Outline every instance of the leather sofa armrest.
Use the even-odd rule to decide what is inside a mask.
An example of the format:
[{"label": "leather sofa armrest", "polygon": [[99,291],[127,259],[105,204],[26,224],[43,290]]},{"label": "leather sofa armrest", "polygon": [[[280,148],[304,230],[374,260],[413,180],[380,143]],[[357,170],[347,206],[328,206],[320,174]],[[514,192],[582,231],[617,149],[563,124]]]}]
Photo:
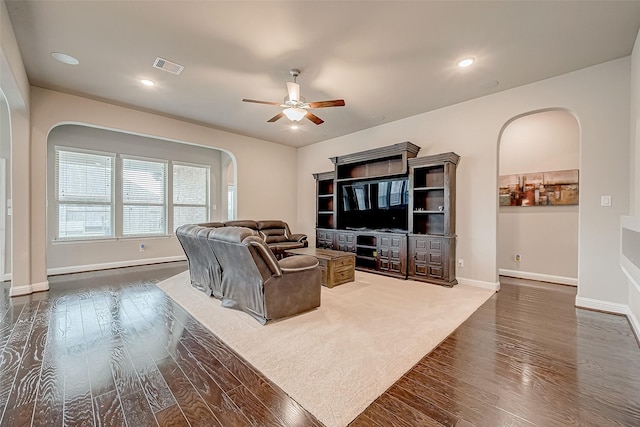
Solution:
[{"label": "leather sofa armrest", "polygon": [[315,257],[308,255],[295,255],[283,259],[278,262],[281,269],[284,274],[288,272],[293,272],[311,270],[315,268],[319,265],[318,261]]},{"label": "leather sofa armrest", "polygon": [[291,234],[288,240],[290,241],[303,242],[307,240],[307,235],[303,234]]}]

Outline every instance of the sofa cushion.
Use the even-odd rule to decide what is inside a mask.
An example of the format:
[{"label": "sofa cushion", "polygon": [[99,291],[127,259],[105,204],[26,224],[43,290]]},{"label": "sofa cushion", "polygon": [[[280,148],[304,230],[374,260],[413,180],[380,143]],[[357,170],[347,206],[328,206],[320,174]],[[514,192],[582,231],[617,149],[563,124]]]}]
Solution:
[{"label": "sofa cushion", "polygon": [[273,243],[284,242],[288,240],[284,233],[284,229],[267,229],[265,230],[260,230],[259,232],[261,236],[266,243],[269,244]]},{"label": "sofa cushion", "polygon": [[233,220],[229,221],[226,221],[224,224],[225,227],[246,227],[255,230],[259,230],[258,225],[256,221],[250,220]]}]

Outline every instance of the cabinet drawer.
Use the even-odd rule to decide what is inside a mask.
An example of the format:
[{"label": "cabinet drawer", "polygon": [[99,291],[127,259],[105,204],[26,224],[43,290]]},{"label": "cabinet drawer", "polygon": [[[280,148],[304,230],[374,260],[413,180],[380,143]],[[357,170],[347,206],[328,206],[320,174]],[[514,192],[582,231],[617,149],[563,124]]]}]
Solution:
[{"label": "cabinet drawer", "polygon": [[354,257],[342,257],[344,258],[339,258],[335,260],[334,261],[334,269],[337,270],[341,270],[347,268],[353,267],[354,265]]},{"label": "cabinet drawer", "polygon": [[351,269],[350,270],[346,270],[340,271],[334,273],[334,284],[337,285],[349,282],[354,281],[354,271],[355,270]]}]

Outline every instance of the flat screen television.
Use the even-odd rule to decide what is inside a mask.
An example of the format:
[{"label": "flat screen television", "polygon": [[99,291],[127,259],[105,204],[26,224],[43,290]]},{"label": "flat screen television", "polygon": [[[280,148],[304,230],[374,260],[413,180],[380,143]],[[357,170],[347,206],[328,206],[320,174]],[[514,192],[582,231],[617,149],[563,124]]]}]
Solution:
[{"label": "flat screen television", "polygon": [[406,231],[408,227],[408,202],[409,198],[407,178],[390,178],[386,179],[361,181],[345,183],[341,185],[338,197],[338,228],[345,229],[365,229],[395,231]]}]

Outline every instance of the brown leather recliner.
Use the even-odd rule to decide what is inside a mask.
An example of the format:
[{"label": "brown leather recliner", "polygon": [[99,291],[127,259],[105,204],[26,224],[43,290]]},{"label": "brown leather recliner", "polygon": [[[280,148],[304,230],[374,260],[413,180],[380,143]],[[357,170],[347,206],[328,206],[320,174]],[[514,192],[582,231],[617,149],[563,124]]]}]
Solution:
[{"label": "brown leather recliner", "polygon": [[209,296],[222,297],[220,286],[221,284],[221,268],[208,242],[208,235],[214,227],[224,226],[221,223],[198,224],[200,225],[189,224],[176,228],[176,236],[184,251],[189,265],[190,279],[192,286],[204,292]]},{"label": "brown leather recliner", "polygon": [[255,230],[241,227],[214,228],[208,235],[208,241],[222,270],[221,292],[222,296],[222,306],[241,310],[249,314],[264,325],[269,320],[292,316],[320,306],[321,280],[321,272],[316,258],[309,256],[295,256],[278,261],[263,239],[258,236]]}]

